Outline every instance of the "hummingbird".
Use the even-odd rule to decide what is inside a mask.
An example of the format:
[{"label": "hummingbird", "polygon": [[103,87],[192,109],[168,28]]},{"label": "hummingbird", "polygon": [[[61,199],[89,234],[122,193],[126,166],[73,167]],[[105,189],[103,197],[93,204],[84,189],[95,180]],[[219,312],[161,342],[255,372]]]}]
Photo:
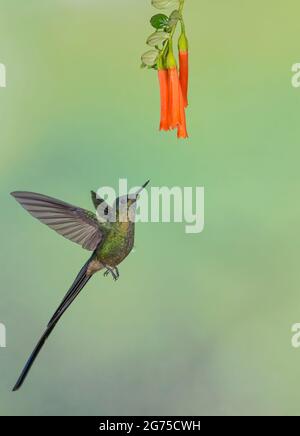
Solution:
[{"label": "hummingbird", "polygon": [[12,391],[18,390],[22,385],[45,342],[62,316],[94,274],[104,269],[104,276],[111,274],[116,281],[119,277],[118,265],[130,254],[134,244],[136,203],[140,194],[150,181],[149,180],[134,194],[129,194],[117,198],[112,206],[108,205],[105,200],[98,196],[95,192],[91,191],[92,202],[97,212],[95,213],[42,194],[22,191],[17,191],[10,193],[31,215],[47,225],[61,235],[70,240],[80,245],[93,253],[80,270],[73,283],[47,325],[45,330],[24,367]]}]

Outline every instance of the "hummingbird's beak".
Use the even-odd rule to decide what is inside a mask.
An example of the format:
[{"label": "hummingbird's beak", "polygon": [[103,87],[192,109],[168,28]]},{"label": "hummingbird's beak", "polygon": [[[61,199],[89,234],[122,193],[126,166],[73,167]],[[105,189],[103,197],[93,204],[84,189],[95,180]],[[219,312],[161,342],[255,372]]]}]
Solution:
[{"label": "hummingbird's beak", "polygon": [[150,180],[149,180],[136,192],[135,197],[136,201],[137,199],[140,194],[146,187],[150,182]]}]

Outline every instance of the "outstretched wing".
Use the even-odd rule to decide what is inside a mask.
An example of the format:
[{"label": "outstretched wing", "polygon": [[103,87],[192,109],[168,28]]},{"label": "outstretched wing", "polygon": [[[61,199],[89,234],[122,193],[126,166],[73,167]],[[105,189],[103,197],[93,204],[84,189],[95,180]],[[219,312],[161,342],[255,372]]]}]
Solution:
[{"label": "outstretched wing", "polygon": [[102,198],[98,196],[96,192],[92,191],[91,190],[91,195],[92,201],[94,206],[97,211],[97,219],[101,222],[110,222],[111,218],[113,215],[113,211],[112,207],[108,205],[106,201]]},{"label": "outstretched wing", "polygon": [[80,245],[84,248],[91,251],[95,250],[100,242],[103,236],[97,219],[95,214],[83,209],[44,195],[35,193],[18,191],[10,193],[30,214],[66,238]]}]

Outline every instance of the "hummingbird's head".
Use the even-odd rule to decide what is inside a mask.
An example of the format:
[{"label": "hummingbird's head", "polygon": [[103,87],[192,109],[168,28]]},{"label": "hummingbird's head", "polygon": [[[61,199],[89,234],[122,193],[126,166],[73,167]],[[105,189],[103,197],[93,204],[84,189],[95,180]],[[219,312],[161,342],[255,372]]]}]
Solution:
[{"label": "hummingbird's head", "polygon": [[146,187],[150,182],[150,180],[148,180],[141,188],[137,190],[137,192],[132,194],[128,194],[124,196],[118,197],[115,202],[115,208],[118,219],[122,221],[126,221],[131,219],[132,218],[130,212],[135,212],[135,206],[136,202],[138,199],[140,194]]}]

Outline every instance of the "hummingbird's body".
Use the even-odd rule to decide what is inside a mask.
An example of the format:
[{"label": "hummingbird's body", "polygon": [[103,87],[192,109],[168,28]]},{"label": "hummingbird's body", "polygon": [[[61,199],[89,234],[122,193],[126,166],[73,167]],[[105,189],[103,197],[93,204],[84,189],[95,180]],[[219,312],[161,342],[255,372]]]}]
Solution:
[{"label": "hummingbird's body", "polygon": [[128,255],[131,251],[133,247],[134,241],[134,233],[135,227],[134,223],[128,222],[124,222],[120,223],[114,223],[108,233],[103,245],[100,245],[97,251],[97,259],[102,262],[106,265],[114,266],[115,267],[121,263]]},{"label": "hummingbird's body", "polygon": [[45,331],[28,360],[13,390],[19,389],[23,383],[33,363],[48,337],[63,314],[78,295],[93,275],[100,270],[105,269],[105,275],[111,274],[116,281],[119,276],[118,265],[126,258],[133,248],[134,242],[135,225],[134,221],[136,202],[140,192],[150,182],[148,182],[134,195],[119,197],[116,201],[113,208],[108,205],[92,191],[92,200],[97,211],[97,215],[91,212],[50,197],[39,194],[27,192],[13,192],[12,194],[21,205],[32,215],[68,239],[79,244],[86,249],[92,251],[92,255],[81,269],[60,305],[50,320]]},{"label": "hummingbird's body", "polygon": [[[117,266],[130,254],[134,244],[134,239],[135,227],[134,223],[121,223],[117,222],[108,229],[106,236],[102,244],[96,249],[94,258],[91,261],[88,268],[87,275],[91,275],[105,268],[110,272],[117,270]],[[113,277],[118,278],[118,275]]]}]

